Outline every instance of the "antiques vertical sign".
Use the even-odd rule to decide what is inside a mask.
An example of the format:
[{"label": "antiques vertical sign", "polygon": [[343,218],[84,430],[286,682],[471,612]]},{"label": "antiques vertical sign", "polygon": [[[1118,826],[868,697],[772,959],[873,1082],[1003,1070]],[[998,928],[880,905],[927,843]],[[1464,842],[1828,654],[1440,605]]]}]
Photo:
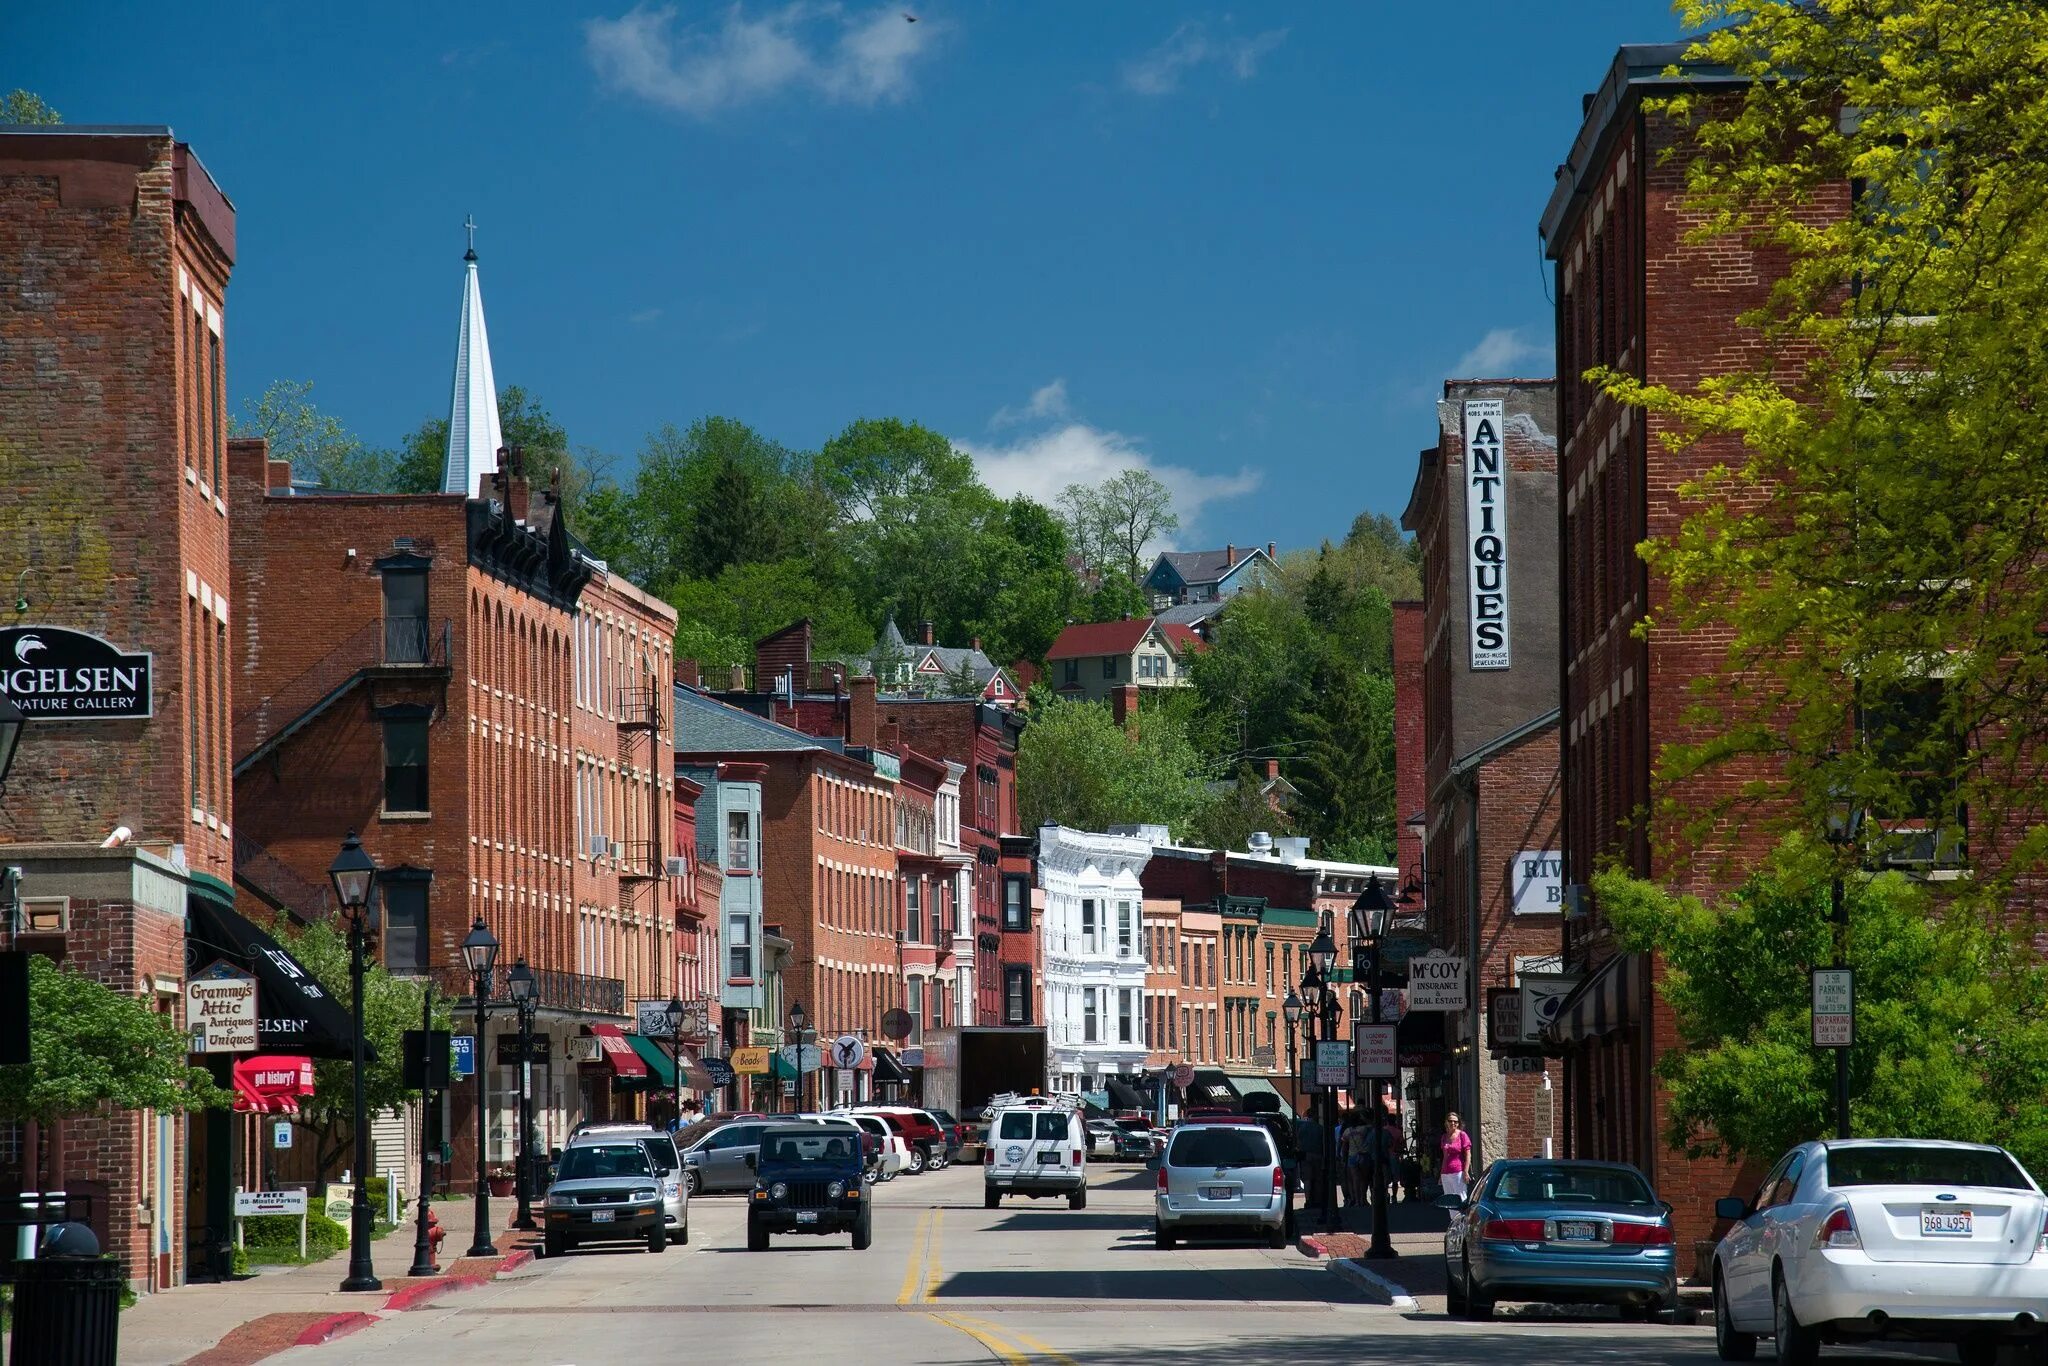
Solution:
[{"label": "antiques vertical sign", "polygon": [[1469,567],[1470,668],[1477,671],[1510,668],[1507,534],[1505,496],[1504,405],[1502,400],[1467,400],[1463,405],[1466,488],[1466,530]]}]

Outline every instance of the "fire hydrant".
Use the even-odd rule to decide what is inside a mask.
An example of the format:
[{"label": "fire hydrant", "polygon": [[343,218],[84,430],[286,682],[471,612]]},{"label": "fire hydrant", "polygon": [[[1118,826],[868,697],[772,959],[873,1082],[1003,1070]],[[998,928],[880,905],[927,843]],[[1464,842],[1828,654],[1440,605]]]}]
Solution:
[{"label": "fire hydrant", "polygon": [[427,1225],[431,1255],[436,1265],[438,1265],[440,1246],[447,1233],[439,1221],[437,1212],[430,1205],[428,1210]]}]

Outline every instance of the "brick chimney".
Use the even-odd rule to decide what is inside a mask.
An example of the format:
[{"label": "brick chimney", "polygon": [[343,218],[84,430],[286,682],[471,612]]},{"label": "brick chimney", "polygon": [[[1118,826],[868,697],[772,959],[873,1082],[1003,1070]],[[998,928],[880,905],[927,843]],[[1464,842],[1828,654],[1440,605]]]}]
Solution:
[{"label": "brick chimney", "polygon": [[701,668],[695,659],[678,659],[675,664],[674,674],[677,682],[693,688],[702,686]]},{"label": "brick chimney", "polygon": [[1112,692],[1110,698],[1113,717],[1118,726],[1134,736],[1137,731],[1139,707],[1139,689],[1134,685],[1117,686]]},{"label": "brick chimney", "polygon": [[530,498],[530,483],[523,474],[513,473],[506,479],[505,500],[507,516],[517,522],[524,522],[529,518]]},{"label": "brick chimney", "polygon": [[1209,856],[1212,876],[1217,897],[1229,895],[1229,872],[1228,851],[1221,849],[1211,851]]},{"label": "brick chimney", "polygon": [[899,725],[894,722],[882,722],[876,727],[875,748],[901,754],[901,735]]},{"label": "brick chimney", "polygon": [[1266,548],[1266,552],[1269,559],[1277,559],[1277,553],[1276,542],[1269,541]]},{"label": "brick chimney", "polygon": [[922,643],[928,647],[934,645],[934,622],[927,620],[921,623]]},{"label": "brick chimney", "polygon": [[1262,761],[1260,766],[1263,776],[1269,780],[1277,779],[1280,775],[1280,767],[1278,759],[1268,759]]},{"label": "brick chimney", "polygon": [[1237,550],[1234,544],[1226,543],[1226,567],[1234,567],[1237,561]]},{"label": "brick chimney", "polygon": [[872,747],[876,742],[878,718],[876,697],[877,681],[871,674],[850,678],[845,739],[849,745]]},{"label": "brick chimney", "polygon": [[982,639],[978,635],[970,638],[970,648],[974,651],[979,652],[982,648]]}]

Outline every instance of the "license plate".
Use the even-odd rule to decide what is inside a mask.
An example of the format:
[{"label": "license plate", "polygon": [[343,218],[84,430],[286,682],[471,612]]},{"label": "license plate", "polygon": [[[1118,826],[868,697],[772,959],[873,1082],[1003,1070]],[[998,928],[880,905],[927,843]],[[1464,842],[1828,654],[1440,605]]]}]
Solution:
[{"label": "license plate", "polygon": [[798,1211],[795,1216],[796,1223],[801,1225],[817,1223],[818,1216],[815,1211]]},{"label": "license plate", "polygon": [[1038,1155],[1038,1160],[1042,1163],[1051,1163],[1056,1164],[1060,1163],[1061,1159],[1059,1154],[1055,1152],[1043,1153]]},{"label": "license plate", "polygon": [[599,1209],[591,1212],[592,1223],[608,1223],[614,1221],[614,1211],[607,1209]]},{"label": "license plate", "polygon": [[1234,1199],[1236,1194],[1235,1188],[1227,1186],[1209,1186],[1202,1189],[1205,1198],[1213,1200],[1227,1200]]},{"label": "license plate", "polygon": [[1931,1208],[1921,1211],[1921,1232],[1923,1236],[1936,1237],[1969,1237],[1973,1235],[1973,1211],[1966,1209],[1961,1210]]},{"label": "license plate", "polygon": [[1598,1225],[1584,1221],[1559,1221],[1556,1226],[1556,1241],[1575,1242],[1589,1242],[1598,1241]]}]

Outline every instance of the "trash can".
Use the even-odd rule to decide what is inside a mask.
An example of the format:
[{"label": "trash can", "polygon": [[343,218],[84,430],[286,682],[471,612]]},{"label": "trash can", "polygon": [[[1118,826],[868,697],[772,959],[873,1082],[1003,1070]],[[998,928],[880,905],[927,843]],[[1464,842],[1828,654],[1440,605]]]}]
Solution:
[{"label": "trash can", "polygon": [[97,1240],[82,1225],[55,1225],[38,1259],[15,1263],[11,1366],[115,1366],[123,1273],[117,1259],[99,1256]]}]

